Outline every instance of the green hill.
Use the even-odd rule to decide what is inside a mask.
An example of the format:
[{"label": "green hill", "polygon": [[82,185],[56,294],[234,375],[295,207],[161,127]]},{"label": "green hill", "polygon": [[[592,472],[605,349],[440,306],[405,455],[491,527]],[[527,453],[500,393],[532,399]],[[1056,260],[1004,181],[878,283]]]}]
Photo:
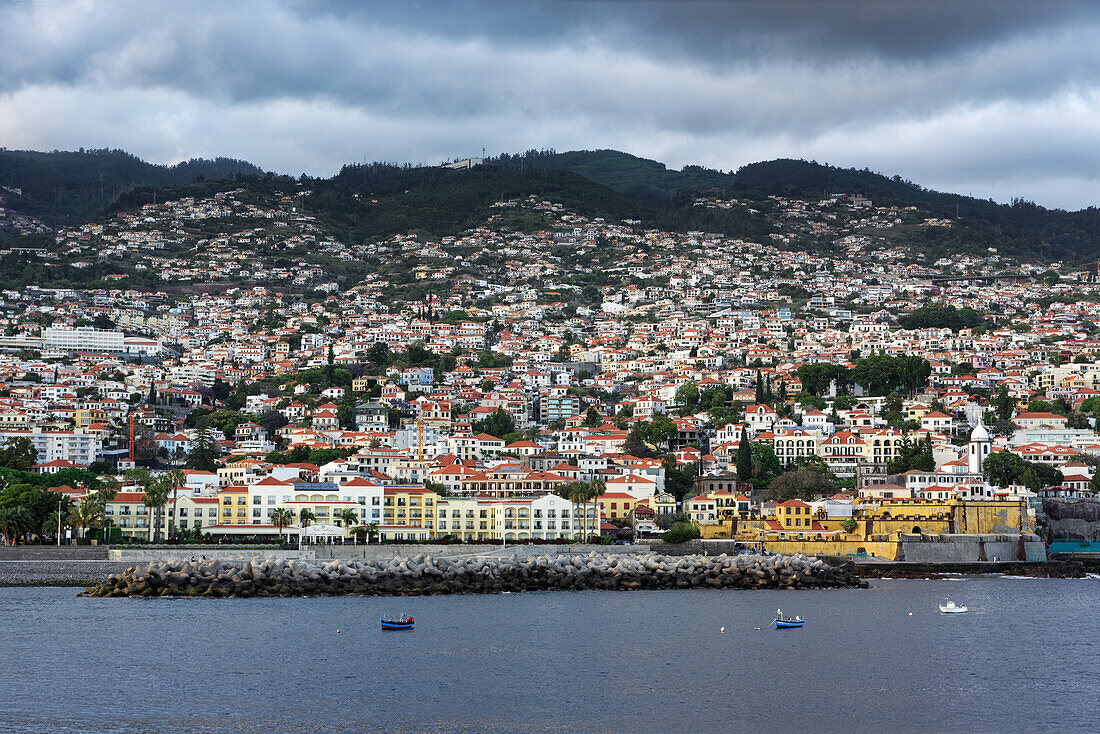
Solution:
[{"label": "green hill", "polygon": [[44,152],[0,149],[0,185],[21,189],[21,195],[4,192],[10,207],[18,212],[38,218],[51,225],[71,224],[88,220],[127,191],[143,185],[164,186],[188,183],[198,180],[229,178],[239,173],[260,174],[262,170],[247,162],[228,158],[204,159],[196,158],[171,166],[151,164],[121,150],[92,150]]},{"label": "green hill", "polygon": [[[260,195],[309,189],[302,205],[337,236],[352,243],[413,231],[435,236],[453,234],[484,222],[498,200],[536,196],[589,216],[641,220],[647,225],[682,231],[697,230],[758,239],[782,229],[766,201],[772,195],[816,201],[833,193],[862,194],[878,205],[914,206],[927,216],[952,218],[955,226],[902,228],[889,234],[891,241],[934,256],[958,252],[984,253],[990,248],[1028,260],[1092,260],[1100,249],[1100,209],[1093,207],[1075,212],[1047,209],[1026,201],[1005,204],[926,189],[897,175],[890,177],[867,170],[839,168],[810,161],[783,159],[749,164],[732,173],[692,166],[676,171],[659,162],[612,150],[557,152],[552,150],[500,156],[470,170],[376,164],[346,166],[333,178],[298,180],[263,172],[253,164],[231,159],[196,159],[172,166],[152,165],[122,151],[41,152],[0,150],[0,185],[22,188],[21,196],[3,192],[11,208],[56,226],[88,220],[103,212],[131,208],[155,199],[203,196],[225,186],[225,178]],[[695,199],[702,196],[760,202],[760,206],[725,208],[693,206]],[[802,237],[800,246],[829,248],[830,242]],[[538,225],[538,221],[515,221],[515,226]]]},{"label": "green hill", "polygon": [[504,200],[524,198],[531,195],[560,204],[573,211],[595,217],[652,219],[654,212],[652,207],[571,171],[561,170],[518,169],[493,165],[485,165],[466,170],[400,167],[380,164],[346,166],[333,179],[310,181],[313,193],[304,201],[307,208],[338,235],[349,241],[361,241],[385,237],[396,233],[421,232],[437,236],[456,233],[483,223],[492,211],[491,204]]},{"label": "green hill", "polygon": [[931,190],[897,176],[890,177],[867,170],[840,168],[803,160],[783,159],[749,164],[730,174],[689,165],[680,171],[670,170],[658,162],[615,151],[599,150],[566,152],[534,151],[493,160],[504,166],[564,169],[579,173],[623,193],[649,200],[659,206],[659,222],[666,226],[722,232],[729,235],[746,236],[768,230],[766,223],[723,212],[690,212],[690,198],[706,194],[728,198],[759,199],[775,195],[814,201],[832,193],[862,194],[878,205],[915,206],[932,216],[957,218],[957,226],[950,228],[923,228],[899,240],[908,245],[935,255],[956,252],[982,253],[992,246],[1002,253],[1030,259],[1093,259],[1100,250],[1100,209],[1093,207],[1074,212],[1045,208],[1021,199],[1008,204]]}]

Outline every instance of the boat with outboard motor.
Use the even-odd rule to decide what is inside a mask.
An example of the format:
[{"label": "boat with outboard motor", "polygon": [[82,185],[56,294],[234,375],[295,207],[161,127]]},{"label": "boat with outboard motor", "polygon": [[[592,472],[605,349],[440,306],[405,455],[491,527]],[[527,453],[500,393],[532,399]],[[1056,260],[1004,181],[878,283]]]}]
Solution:
[{"label": "boat with outboard motor", "polygon": [[777,609],[777,615],[775,621],[776,628],[798,628],[804,626],[804,620],[802,620],[800,616],[791,617],[782,615],[782,611]]},{"label": "boat with outboard motor", "polygon": [[413,617],[406,614],[400,614],[395,616],[383,617],[380,621],[382,630],[411,630],[414,626],[414,621]]}]

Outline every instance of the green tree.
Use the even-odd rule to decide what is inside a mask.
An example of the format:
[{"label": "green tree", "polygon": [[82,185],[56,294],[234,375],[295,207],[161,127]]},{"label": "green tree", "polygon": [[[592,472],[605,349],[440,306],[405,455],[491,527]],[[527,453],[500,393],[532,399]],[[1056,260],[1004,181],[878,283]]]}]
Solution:
[{"label": "green tree", "polygon": [[585,413],[585,418],[582,424],[587,427],[599,427],[603,422],[603,418],[595,407],[590,406]]},{"label": "green tree", "polygon": [[1006,385],[1001,385],[998,389],[995,396],[991,401],[996,417],[1001,420],[1010,420],[1015,408],[1015,401],[1011,396]]},{"label": "green tree", "polygon": [[683,414],[688,414],[694,411],[699,404],[700,394],[697,384],[691,380],[681,385],[677,390],[675,396],[675,401],[681,405]]},{"label": "green tree", "polygon": [[359,516],[357,511],[347,508],[340,511],[336,519],[340,520],[344,528],[349,531],[354,526],[359,524]]},{"label": "green tree", "polygon": [[217,459],[219,454],[212,435],[206,426],[201,426],[196,432],[191,445],[191,450],[187,457],[186,464],[188,468],[203,471],[215,471],[217,467]]},{"label": "green tree", "polygon": [[765,497],[770,500],[783,501],[793,499],[811,500],[819,497],[833,494],[837,490],[836,478],[829,471],[814,465],[806,465],[795,470],[784,473],[774,479],[768,484]]},{"label": "green tree", "polygon": [[379,523],[373,521],[366,524],[365,528],[367,532],[368,536],[368,543],[373,538],[379,534]]},{"label": "green tree", "polygon": [[897,457],[887,462],[887,471],[891,474],[900,474],[911,470],[924,471],[934,471],[936,467],[931,440],[927,437],[911,442],[907,436],[904,438]]},{"label": "green tree", "polygon": [[753,473],[752,445],[747,434],[747,429],[743,426],[739,440],[736,458],[736,470],[738,481],[743,483],[751,481]]},{"label": "green tree", "polygon": [[[178,492],[186,485],[186,476],[183,471],[176,469],[172,469],[163,476],[162,481],[167,492],[171,496],[170,504],[172,516],[175,517],[176,513]],[[176,533],[175,521],[169,521],[169,538],[174,540]]]},{"label": "green tree", "polygon": [[272,524],[276,527],[281,543],[283,534],[283,529],[292,524],[294,520],[294,515],[292,510],[280,507],[273,510],[271,516]]},{"label": "green tree", "polygon": [[509,433],[515,432],[514,422],[510,413],[502,408],[498,408],[485,419],[481,421],[475,422],[472,426],[474,433],[485,433],[499,438]]},{"label": "green tree", "polygon": [[298,520],[300,528],[306,528],[312,523],[316,521],[317,518],[314,512],[306,508],[302,508],[298,514]]},{"label": "green tree", "polygon": [[15,505],[13,506],[0,506],[0,534],[3,534],[5,541],[8,545],[15,545],[23,535],[27,533],[32,526],[33,520],[31,512],[25,507]]},{"label": "green tree", "polygon": [[33,443],[30,439],[20,436],[8,438],[3,449],[0,449],[0,467],[6,467],[22,471],[28,471],[37,463],[38,455]]}]

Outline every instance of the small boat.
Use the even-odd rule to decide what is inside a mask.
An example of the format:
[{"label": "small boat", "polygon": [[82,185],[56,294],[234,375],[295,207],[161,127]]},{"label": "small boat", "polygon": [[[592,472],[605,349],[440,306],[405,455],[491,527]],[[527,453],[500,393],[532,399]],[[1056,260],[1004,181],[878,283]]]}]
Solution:
[{"label": "small boat", "polygon": [[414,626],[414,622],[413,617],[403,614],[391,617],[385,617],[380,620],[382,630],[411,630]]},{"label": "small boat", "polygon": [[940,612],[945,614],[956,613],[968,613],[968,607],[961,605],[957,605],[948,598],[945,604],[940,604],[939,607]]},{"label": "small boat", "polygon": [[777,615],[775,621],[776,628],[795,628],[802,627],[804,623],[800,616],[793,617],[785,616],[782,614],[781,610],[777,610]]}]

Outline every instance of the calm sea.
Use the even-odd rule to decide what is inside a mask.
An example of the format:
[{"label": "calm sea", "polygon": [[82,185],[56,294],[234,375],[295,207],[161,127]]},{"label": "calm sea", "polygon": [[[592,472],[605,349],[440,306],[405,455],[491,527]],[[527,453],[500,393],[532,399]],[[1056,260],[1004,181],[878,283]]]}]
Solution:
[{"label": "calm sea", "polygon": [[[148,600],[76,598],[74,589],[0,588],[0,732],[421,732],[1067,732],[1100,730],[1099,581],[974,577],[959,581],[881,580],[865,591],[761,592],[757,591],[569,592],[394,599],[346,598],[235,600]],[[381,632],[377,619],[390,611],[408,611],[418,622],[414,632]],[[778,631],[769,626],[777,607],[808,620],[803,629]],[[935,606],[948,595],[972,608],[968,615],[941,616]]]}]

